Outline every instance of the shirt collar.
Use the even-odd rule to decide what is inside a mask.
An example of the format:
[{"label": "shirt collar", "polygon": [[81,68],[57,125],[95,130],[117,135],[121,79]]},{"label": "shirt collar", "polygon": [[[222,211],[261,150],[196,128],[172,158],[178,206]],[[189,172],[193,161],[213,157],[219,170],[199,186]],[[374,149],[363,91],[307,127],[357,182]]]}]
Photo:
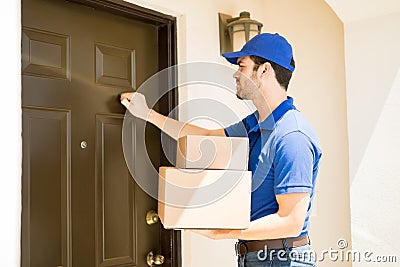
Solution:
[{"label": "shirt collar", "polygon": [[284,115],[288,111],[296,108],[293,103],[293,98],[288,96],[286,101],[284,101],[275,109],[273,111],[267,118],[260,123],[258,125],[259,114],[257,110],[254,114],[256,119],[256,123],[252,129],[250,130],[253,131],[257,131],[258,129],[259,128],[263,130],[273,130],[275,126],[276,122],[278,122]]}]

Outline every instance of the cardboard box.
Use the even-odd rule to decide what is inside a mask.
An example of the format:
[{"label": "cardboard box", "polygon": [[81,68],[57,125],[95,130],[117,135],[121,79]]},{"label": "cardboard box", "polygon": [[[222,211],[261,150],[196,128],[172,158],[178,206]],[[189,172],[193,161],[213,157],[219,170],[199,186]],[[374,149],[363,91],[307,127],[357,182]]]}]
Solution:
[{"label": "cardboard box", "polygon": [[251,171],[225,170],[196,170],[180,169],[173,167],[160,167],[159,172],[159,191],[158,214],[161,221],[166,229],[248,229],[250,220],[251,190]]},{"label": "cardboard box", "polygon": [[248,166],[248,152],[249,144],[248,138],[236,137],[203,136],[202,136],[188,135],[178,139],[177,157],[176,166],[177,168],[198,169],[216,169],[243,170],[247,170]]}]

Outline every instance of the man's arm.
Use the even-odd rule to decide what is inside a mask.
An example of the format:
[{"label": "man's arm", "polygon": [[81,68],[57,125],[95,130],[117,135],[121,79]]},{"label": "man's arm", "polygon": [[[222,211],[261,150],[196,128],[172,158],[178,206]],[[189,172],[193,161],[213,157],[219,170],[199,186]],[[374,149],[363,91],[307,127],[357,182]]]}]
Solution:
[{"label": "man's arm", "polygon": [[301,233],[304,223],[309,203],[310,197],[309,193],[292,193],[288,194],[284,194],[276,195],[276,198],[279,205],[279,209],[277,213],[266,216],[251,222],[249,228],[245,230],[194,230],[192,231],[212,239],[233,239],[252,240],[273,239],[289,237],[296,237]]},{"label": "man's arm", "polygon": [[149,122],[156,126],[171,137],[176,140],[180,137],[188,135],[195,135],[218,136],[225,136],[224,129],[211,130],[196,126],[191,124],[180,122],[171,118],[165,116],[153,110],[148,108],[144,95],[134,92],[120,94],[121,103],[136,117],[140,118]]}]

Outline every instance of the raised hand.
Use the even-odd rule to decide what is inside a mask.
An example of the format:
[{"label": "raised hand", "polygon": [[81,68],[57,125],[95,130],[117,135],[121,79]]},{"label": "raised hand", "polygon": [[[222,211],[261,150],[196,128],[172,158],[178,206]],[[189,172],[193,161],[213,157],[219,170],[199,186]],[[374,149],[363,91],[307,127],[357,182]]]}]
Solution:
[{"label": "raised hand", "polygon": [[132,115],[141,119],[146,120],[147,120],[148,117],[151,111],[148,106],[146,102],[145,96],[143,94],[135,92],[130,92],[126,93],[122,93],[120,99],[122,104],[129,110]]}]

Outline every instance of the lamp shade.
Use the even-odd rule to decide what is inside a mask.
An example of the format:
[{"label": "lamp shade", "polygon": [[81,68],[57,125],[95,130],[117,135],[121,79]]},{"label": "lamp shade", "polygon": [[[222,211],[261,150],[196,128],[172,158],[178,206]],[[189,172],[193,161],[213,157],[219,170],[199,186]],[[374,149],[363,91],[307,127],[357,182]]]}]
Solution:
[{"label": "lamp shade", "polygon": [[250,19],[250,12],[241,12],[239,17],[230,19],[227,20],[228,24],[227,25],[227,30],[229,34],[230,38],[232,42],[232,51],[237,51],[241,49],[246,42],[256,35],[261,33],[261,29],[263,24],[255,20]]}]

